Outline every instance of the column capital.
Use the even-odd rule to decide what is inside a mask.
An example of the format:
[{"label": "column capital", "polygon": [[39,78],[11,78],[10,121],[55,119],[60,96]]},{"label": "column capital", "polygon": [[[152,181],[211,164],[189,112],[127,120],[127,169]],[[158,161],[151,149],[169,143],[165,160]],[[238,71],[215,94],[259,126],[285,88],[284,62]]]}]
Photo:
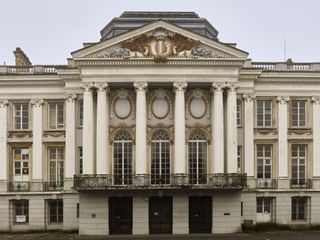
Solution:
[{"label": "column capital", "polygon": [[9,103],[8,99],[0,99],[0,108],[5,108]]},{"label": "column capital", "polygon": [[247,102],[251,102],[256,98],[256,94],[253,92],[249,92],[251,93],[244,93],[243,96],[242,96],[246,103]]},{"label": "column capital", "polygon": [[100,82],[95,84],[97,85],[95,86],[97,90],[98,94],[100,92],[106,92],[106,91],[108,87],[108,83],[106,82]]},{"label": "column capital", "polygon": [[217,92],[223,92],[223,90],[227,85],[226,83],[222,82],[213,82],[212,85],[212,89]]},{"label": "column capital", "polygon": [[320,103],[320,96],[312,96],[311,101],[314,105],[319,105]]},{"label": "column capital", "polygon": [[173,85],[174,89],[175,87],[175,92],[185,92],[185,91],[187,87],[187,82],[183,81],[179,82],[174,82]]},{"label": "column capital", "polygon": [[93,88],[94,90],[95,84],[94,82],[82,82],[80,86],[81,90],[82,88],[84,92],[91,92],[92,90]]},{"label": "column capital", "polygon": [[43,105],[44,104],[44,100],[42,99],[31,99],[31,105],[33,105],[35,107],[39,107]]},{"label": "column capital", "polygon": [[235,83],[231,82],[226,82],[225,84],[225,88],[227,88],[229,92],[236,92],[236,91],[239,87],[239,85]]},{"label": "column capital", "polygon": [[289,96],[278,96],[277,98],[277,102],[279,102],[281,104],[287,104],[290,100]]},{"label": "column capital", "polygon": [[66,102],[73,102],[77,99],[77,95],[74,93],[70,93],[72,94],[66,94],[65,97]]},{"label": "column capital", "polygon": [[148,83],[145,81],[137,81],[136,83],[135,81],[133,85],[137,92],[140,92],[145,91],[146,87],[147,89]]}]

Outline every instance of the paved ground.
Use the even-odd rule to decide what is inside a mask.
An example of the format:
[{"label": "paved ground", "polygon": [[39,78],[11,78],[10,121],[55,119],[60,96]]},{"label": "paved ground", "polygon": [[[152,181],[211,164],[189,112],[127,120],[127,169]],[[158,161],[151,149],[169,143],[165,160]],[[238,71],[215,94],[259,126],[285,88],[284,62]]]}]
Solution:
[{"label": "paved ground", "polygon": [[166,239],[164,240],[174,239],[197,240],[195,239],[204,240],[210,240],[208,239],[217,240],[320,240],[320,231],[305,231],[291,232],[283,231],[281,232],[250,233],[229,234],[219,235],[206,235],[208,234],[200,235],[176,236],[169,235],[137,236],[108,236],[104,237],[100,236],[79,236],[75,233],[66,233],[54,232],[40,233],[0,234],[0,240],[93,240],[101,240],[105,239],[110,240],[110,239],[123,240],[135,239],[140,240],[159,240]]}]

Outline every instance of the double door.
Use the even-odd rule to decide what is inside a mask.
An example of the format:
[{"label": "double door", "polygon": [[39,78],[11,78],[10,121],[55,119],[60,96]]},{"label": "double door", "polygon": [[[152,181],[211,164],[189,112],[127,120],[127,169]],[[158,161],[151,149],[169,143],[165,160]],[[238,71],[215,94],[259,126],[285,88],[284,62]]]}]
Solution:
[{"label": "double door", "polygon": [[172,232],[172,197],[150,197],[149,200],[149,230],[150,234],[171,234]]},{"label": "double door", "polygon": [[109,200],[109,230],[110,234],[132,234],[132,197],[110,197]]},{"label": "double door", "polygon": [[212,197],[208,196],[190,196],[189,199],[189,233],[211,233],[212,231]]}]

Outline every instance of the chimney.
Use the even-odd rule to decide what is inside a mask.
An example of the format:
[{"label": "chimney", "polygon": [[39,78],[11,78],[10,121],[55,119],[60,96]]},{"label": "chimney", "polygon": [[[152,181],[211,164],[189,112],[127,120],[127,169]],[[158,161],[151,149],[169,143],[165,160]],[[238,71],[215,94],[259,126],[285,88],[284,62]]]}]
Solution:
[{"label": "chimney", "polygon": [[27,56],[21,49],[22,48],[17,47],[15,51],[14,50],[15,60],[15,65],[18,66],[31,66],[32,64]]}]

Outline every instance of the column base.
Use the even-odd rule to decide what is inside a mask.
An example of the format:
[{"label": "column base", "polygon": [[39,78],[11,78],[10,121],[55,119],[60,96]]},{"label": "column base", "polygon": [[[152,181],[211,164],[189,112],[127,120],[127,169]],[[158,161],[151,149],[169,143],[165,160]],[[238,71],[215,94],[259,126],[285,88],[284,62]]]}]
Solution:
[{"label": "column base", "polygon": [[73,189],[73,178],[65,178],[64,181],[64,190],[67,191],[72,191]]},{"label": "column base", "polygon": [[33,179],[31,183],[30,190],[31,191],[35,191],[35,192],[39,191],[43,191],[43,180],[41,179]]},{"label": "column base", "polygon": [[8,181],[6,180],[0,180],[0,192],[7,192],[8,190]]},{"label": "column base", "polygon": [[149,186],[150,184],[150,182],[149,175],[145,174],[137,174],[135,175],[134,176],[133,181],[133,185],[137,187],[142,187]]},{"label": "column base", "polygon": [[189,180],[187,175],[185,174],[179,173],[175,173],[177,174],[174,174],[172,181],[172,185],[177,186],[187,186],[189,184]]},{"label": "column base", "polygon": [[278,177],[277,184],[277,188],[280,189],[289,189],[290,187],[290,182],[288,178],[286,177]]}]

